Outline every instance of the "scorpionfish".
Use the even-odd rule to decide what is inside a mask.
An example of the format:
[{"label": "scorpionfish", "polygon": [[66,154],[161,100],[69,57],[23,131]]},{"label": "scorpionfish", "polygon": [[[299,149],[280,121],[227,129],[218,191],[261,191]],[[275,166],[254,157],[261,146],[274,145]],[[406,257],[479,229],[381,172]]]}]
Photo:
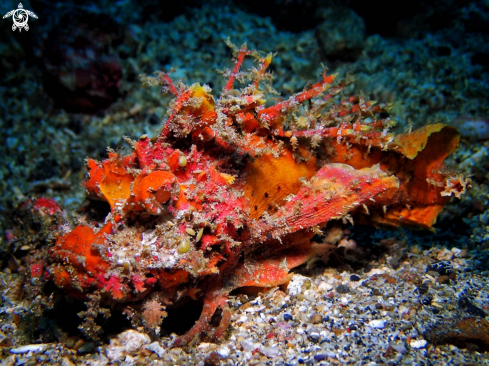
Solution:
[{"label": "scorpionfish", "polygon": [[[203,332],[212,340],[222,339],[230,323],[231,313],[227,300],[230,292],[243,287],[274,287],[288,282],[291,277],[290,270],[306,262],[321,249],[310,240],[329,220],[346,219],[379,226],[397,226],[431,229],[438,214],[452,196],[459,196],[467,189],[468,181],[444,168],[443,161],[459,144],[459,134],[454,128],[440,124],[429,125],[415,131],[397,135],[388,132],[392,123],[382,105],[356,97],[341,98],[344,84],[335,83],[336,75],[323,74],[321,80],[289,98],[267,103],[270,75],[266,70],[273,57],[248,50],[245,45],[234,49],[235,64],[219,98],[215,99],[207,85],[174,83],[168,74],[159,71],[154,77],[142,77],[144,84],[159,85],[175,95],[160,134],[154,139],[144,135],[136,141],[130,140],[132,151],[127,157],[112,151],[104,161],[87,160],[88,176],[84,183],[90,205],[103,200],[111,207],[104,218],[87,216],[78,226],[59,234],[44,264],[43,275],[70,296],[87,299],[97,293],[104,304],[141,303],[153,296],[165,307],[178,305],[189,299],[200,299],[203,303],[202,313],[191,329],[174,341],[174,346],[182,346],[197,340]],[[240,70],[245,57],[252,57],[258,65],[247,73]],[[238,90],[233,87],[236,81],[250,80],[249,84]],[[218,310],[220,315],[218,324],[211,320]]]}]

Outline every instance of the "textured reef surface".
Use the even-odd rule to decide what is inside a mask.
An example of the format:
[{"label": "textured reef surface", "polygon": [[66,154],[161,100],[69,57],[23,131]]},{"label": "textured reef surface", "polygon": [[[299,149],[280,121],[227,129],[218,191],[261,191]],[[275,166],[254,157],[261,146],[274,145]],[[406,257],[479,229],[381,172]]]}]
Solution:
[{"label": "textured reef surface", "polygon": [[25,4],[49,21],[33,23],[27,35],[2,29],[3,79],[0,129],[6,140],[2,148],[6,162],[0,169],[2,281],[0,340],[5,363],[46,362],[52,364],[162,363],[241,364],[268,362],[283,364],[320,363],[417,362],[424,357],[454,362],[486,362],[489,297],[487,286],[489,195],[487,165],[489,130],[487,28],[471,11],[486,4],[474,2],[453,12],[437,5],[415,4],[411,14],[391,14],[396,26],[375,27],[375,18],[354,0],[348,8],[324,2],[293,1],[281,7],[271,0],[258,4],[184,2],[163,11],[150,1],[103,7],[68,2],[52,6],[35,0]]}]

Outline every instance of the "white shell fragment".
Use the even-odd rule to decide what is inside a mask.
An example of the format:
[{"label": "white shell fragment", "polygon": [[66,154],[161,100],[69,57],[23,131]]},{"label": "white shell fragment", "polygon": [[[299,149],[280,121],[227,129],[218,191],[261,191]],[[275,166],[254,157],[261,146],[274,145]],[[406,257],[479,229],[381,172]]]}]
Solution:
[{"label": "white shell fragment", "polygon": [[144,345],[150,343],[150,337],[146,334],[138,332],[134,330],[128,330],[118,335],[118,339],[124,348],[125,346],[126,352],[133,352],[138,350]]},{"label": "white shell fragment", "polygon": [[247,340],[244,340],[240,342],[242,347],[244,351],[249,352],[253,351],[254,350],[257,348],[255,344],[254,343]]},{"label": "white shell fragment", "polygon": [[404,354],[408,352],[408,351],[404,345],[403,343],[398,344],[392,343],[391,342],[390,347],[399,353]]},{"label": "white shell fragment", "polygon": [[410,342],[410,346],[415,349],[425,348],[428,342],[426,340],[422,339],[418,340],[413,340]]},{"label": "white shell fragment", "polygon": [[453,253],[452,251],[445,248],[438,252],[437,257],[438,260],[445,260],[449,261],[453,259],[454,255],[454,251]]},{"label": "white shell fragment", "polygon": [[140,350],[142,346],[150,343],[150,339],[148,335],[143,333],[138,332],[134,330],[127,330],[117,336],[117,339],[111,339],[109,345],[106,350],[106,355],[111,361],[120,360],[124,359],[126,353],[130,354]]},{"label": "white shell fragment", "polygon": [[144,348],[157,354],[159,358],[162,358],[166,351],[159,343],[159,342],[156,341],[144,347]]},{"label": "white shell fragment", "polygon": [[220,356],[225,358],[229,357],[230,353],[230,349],[228,347],[224,346],[223,346],[216,351]]},{"label": "white shell fragment", "polygon": [[26,345],[15,348],[10,349],[10,353],[17,354],[22,354],[30,352],[37,353],[43,352],[47,349],[47,345],[43,344],[32,344],[30,345]]},{"label": "white shell fragment", "polygon": [[278,354],[279,356],[279,350],[277,346],[275,345],[276,346],[265,347],[263,346],[258,349],[259,352],[267,357],[272,358],[277,356]]},{"label": "white shell fragment", "polygon": [[296,296],[304,291],[303,285],[304,287],[305,282],[310,282],[310,279],[304,276],[300,275],[294,275],[290,281],[287,287],[288,294],[292,296]]},{"label": "white shell fragment", "polygon": [[371,320],[369,324],[372,328],[383,329],[385,326],[385,321],[383,320]]}]

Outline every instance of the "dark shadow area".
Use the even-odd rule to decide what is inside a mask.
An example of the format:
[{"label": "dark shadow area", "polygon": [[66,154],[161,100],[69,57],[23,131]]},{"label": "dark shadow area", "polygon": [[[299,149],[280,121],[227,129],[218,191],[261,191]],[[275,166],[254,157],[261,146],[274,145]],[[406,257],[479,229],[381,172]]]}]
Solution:
[{"label": "dark shadow area", "polygon": [[[44,314],[42,323],[45,324],[34,332],[34,338],[47,341],[46,336],[53,333],[58,338],[58,341],[63,341],[63,336],[72,337],[82,336],[79,327],[84,320],[77,314],[83,311],[87,311],[86,306],[84,301],[66,297],[59,297],[53,309],[47,310]],[[97,325],[101,326],[102,332],[99,336],[103,339],[122,332],[127,329],[132,328],[130,321],[124,314],[116,309],[112,308],[110,318],[105,318],[99,314],[96,319]],[[60,332],[55,329],[57,329],[62,330]]]},{"label": "dark shadow area", "polygon": [[70,336],[76,336],[81,334],[78,328],[82,321],[82,320],[77,314],[82,311],[87,310],[82,300],[69,299],[65,297],[60,297],[56,303],[55,307],[46,311],[43,318],[49,319],[50,323],[52,323],[54,327],[58,327]]},{"label": "dark shadow area", "polygon": [[396,36],[400,22],[417,14],[423,9],[423,2],[418,0],[407,2],[403,2],[399,3],[385,0],[364,1],[360,0],[351,0],[348,4],[350,8],[356,12],[361,17],[362,17],[365,23],[367,35],[378,34],[385,37],[392,37]]},{"label": "dark shadow area", "polygon": [[312,0],[290,0],[286,1],[278,0],[254,0],[242,1],[234,0],[235,4],[243,10],[257,15],[261,17],[270,17],[277,29],[296,33],[312,29],[318,25],[321,20],[315,16],[317,8],[322,3],[328,3],[324,1]]},{"label": "dark shadow area", "polygon": [[110,338],[119,334],[128,329],[132,329],[133,327],[130,321],[126,315],[122,312],[117,309],[112,308],[110,317],[106,319],[100,316],[97,319],[97,324],[100,320],[100,324],[102,327],[103,332],[101,338],[104,338],[108,342]]},{"label": "dark shadow area", "polygon": [[81,210],[89,215],[89,219],[96,221],[103,221],[111,211],[110,203],[104,201],[92,200],[88,200],[86,205]]},{"label": "dark shadow area", "polygon": [[143,7],[141,21],[161,21],[168,22],[172,20],[176,17],[184,13],[187,9],[197,7],[203,6],[204,2],[203,0],[182,0],[168,2],[170,1],[161,2],[147,1],[143,1]]},{"label": "dark shadow area", "polygon": [[164,320],[161,326],[161,335],[164,336],[168,334],[175,333],[179,335],[182,335],[191,329],[202,313],[203,305],[202,301],[190,301],[180,307],[168,310],[168,315]]}]

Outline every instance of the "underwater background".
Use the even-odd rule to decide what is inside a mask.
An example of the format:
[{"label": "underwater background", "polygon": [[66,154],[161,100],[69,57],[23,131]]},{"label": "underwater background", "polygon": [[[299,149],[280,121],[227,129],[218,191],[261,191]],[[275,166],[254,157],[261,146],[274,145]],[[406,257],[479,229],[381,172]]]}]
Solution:
[{"label": "underwater background", "polygon": [[[0,21],[0,157],[0,251],[1,267],[0,342],[3,364],[202,364],[382,364],[489,364],[489,291],[488,287],[489,257],[489,1],[431,0],[397,4],[387,1],[266,0],[236,1],[182,0],[170,3],[147,0],[109,2],[31,0],[22,2],[23,8],[34,12],[38,18],[29,17],[29,30],[12,30],[12,17]],[[190,307],[168,317],[163,341],[141,337],[139,347],[124,349],[116,355],[107,351],[109,340],[131,327],[121,312],[110,321],[94,320],[104,329],[100,340],[92,341],[77,331],[80,321],[76,313],[85,310],[82,304],[65,300],[49,305],[52,289],[39,286],[37,295],[32,281],[25,301],[23,287],[31,261],[42,258],[50,244],[50,223],[26,209],[26,203],[39,197],[53,198],[72,220],[79,218],[78,210],[85,202],[85,190],[81,184],[87,173],[85,158],[106,159],[107,148],[127,152],[131,149],[124,136],[136,139],[143,135],[159,136],[172,96],[156,88],[141,88],[140,75],[161,70],[189,85],[200,82],[219,92],[228,79],[220,71],[233,68],[232,53],[225,40],[239,46],[246,43],[248,48],[275,55],[269,69],[273,74],[273,88],[286,97],[319,80],[324,68],[340,80],[350,81],[344,95],[355,95],[389,105],[386,113],[396,124],[392,130],[397,133],[440,122],[457,128],[461,135],[460,147],[446,159],[446,165],[470,178],[471,188],[460,199],[454,197],[438,217],[434,231],[383,230],[370,227],[346,225],[336,239],[331,239],[334,246],[346,237],[362,248],[362,256],[342,250],[326,263],[299,270],[292,282],[283,298],[274,293],[267,295],[235,295],[236,311],[259,317],[260,312],[282,319],[283,324],[275,327],[286,340],[291,332],[301,337],[287,352],[277,351],[271,331],[259,331],[256,339],[244,330],[246,322],[257,322],[250,317],[231,326],[236,330],[223,345],[210,343],[184,351],[167,350],[172,332],[181,332],[178,323],[196,310]],[[352,341],[350,315],[313,318],[314,314],[322,314],[329,292],[336,291],[341,302],[397,319],[390,328],[375,322],[359,344]],[[410,317],[389,302],[388,298],[357,306],[345,284],[356,290],[357,273],[372,282],[371,289],[376,297],[390,291],[422,303],[422,309]],[[407,257],[419,277],[427,273],[433,280],[429,291],[423,283],[398,272]],[[1,1],[0,12],[3,16],[19,6],[16,2]],[[458,280],[447,279],[453,270],[459,275]],[[36,298],[43,298],[35,310],[31,305]],[[431,265],[446,261],[443,268]],[[24,345],[33,345],[31,350],[20,349]],[[243,69],[253,66],[245,61]],[[306,313],[308,319],[296,320]],[[298,324],[284,325],[287,320]]]}]

